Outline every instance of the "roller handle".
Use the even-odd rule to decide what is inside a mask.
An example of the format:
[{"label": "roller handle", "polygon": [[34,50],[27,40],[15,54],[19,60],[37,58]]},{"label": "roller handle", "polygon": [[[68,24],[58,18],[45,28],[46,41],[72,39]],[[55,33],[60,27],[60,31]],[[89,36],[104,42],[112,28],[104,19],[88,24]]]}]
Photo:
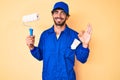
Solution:
[{"label": "roller handle", "polygon": [[[29,32],[30,36],[33,36],[33,29],[31,28],[29,28]],[[32,47],[35,45],[31,44],[29,45]]]},{"label": "roller handle", "polygon": [[33,36],[33,29],[31,28],[29,28],[29,32],[30,36]]}]

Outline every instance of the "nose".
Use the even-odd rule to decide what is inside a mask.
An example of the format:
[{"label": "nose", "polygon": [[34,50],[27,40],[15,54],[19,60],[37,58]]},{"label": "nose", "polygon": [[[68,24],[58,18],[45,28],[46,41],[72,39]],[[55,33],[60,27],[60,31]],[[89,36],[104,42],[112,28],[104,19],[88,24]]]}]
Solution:
[{"label": "nose", "polygon": [[59,13],[58,12],[57,17],[61,17],[61,13]]}]

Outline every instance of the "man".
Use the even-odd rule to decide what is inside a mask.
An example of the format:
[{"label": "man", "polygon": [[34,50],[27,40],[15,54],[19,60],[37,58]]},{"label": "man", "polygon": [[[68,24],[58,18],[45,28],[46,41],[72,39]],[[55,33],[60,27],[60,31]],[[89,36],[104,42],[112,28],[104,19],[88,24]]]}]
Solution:
[{"label": "man", "polygon": [[89,50],[88,47],[90,39],[91,33],[91,26],[88,26],[86,30],[87,31],[83,31],[78,34],[77,32],[69,28],[67,24],[66,25],[66,21],[69,17],[69,8],[67,4],[63,2],[57,2],[54,6],[52,12],[51,11],[54,22],[54,25],[49,29],[44,31],[41,35],[40,40],[38,46],[39,47],[34,46],[35,38],[35,36],[28,36],[26,40],[26,43],[30,50],[32,55],[37,59],[41,61],[42,59],[43,61],[43,66],[42,79],[45,80],[76,80],[76,78],[75,73],[73,68],[74,66],[75,58],[75,54],[78,61],[79,60],[81,63],[85,63],[87,60],[89,54]]}]

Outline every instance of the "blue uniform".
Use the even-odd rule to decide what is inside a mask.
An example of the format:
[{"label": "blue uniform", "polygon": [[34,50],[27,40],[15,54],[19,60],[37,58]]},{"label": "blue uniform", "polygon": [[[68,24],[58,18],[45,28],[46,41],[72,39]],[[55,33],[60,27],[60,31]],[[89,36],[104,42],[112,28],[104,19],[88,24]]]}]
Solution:
[{"label": "blue uniform", "polygon": [[39,60],[43,60],[43,65],[42,80],[76,80],[76,78],[75,73],[73,68],[74,66],[75,58],[75,54],[77,59],[78,60],[83,63],[85,63],[87,60],[89,54],[89,50],[88,48],[84,48],[82,45],[82,42],[81,44],[77,46],[77,48],[73,50],[72,48],[71,50],[71,46],[74,40],[74,39],[78,39],[79,41],[78,37],[78,33],[75,31],[71,29],[67,26],[66,27],[64,31],[62,31],[58,39],[57,40],[56,33],[54,31],[54,27],[52,26],[51,28],[45,31],[41,34],[40,40],[38,46],[39,47],[35,47],[33,48],[35,49],[31,50],[31,54],[37,59]]}]

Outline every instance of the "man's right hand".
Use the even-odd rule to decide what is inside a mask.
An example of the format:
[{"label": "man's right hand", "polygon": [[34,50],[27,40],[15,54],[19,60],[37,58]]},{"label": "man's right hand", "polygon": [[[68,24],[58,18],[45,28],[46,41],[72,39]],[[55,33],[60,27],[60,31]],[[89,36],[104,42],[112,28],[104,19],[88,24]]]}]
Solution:
[{"label": "man's right hand", "polygon": [[26,43],[30,50],[34,49],[35,36],[27,36],[26,41]]}]

